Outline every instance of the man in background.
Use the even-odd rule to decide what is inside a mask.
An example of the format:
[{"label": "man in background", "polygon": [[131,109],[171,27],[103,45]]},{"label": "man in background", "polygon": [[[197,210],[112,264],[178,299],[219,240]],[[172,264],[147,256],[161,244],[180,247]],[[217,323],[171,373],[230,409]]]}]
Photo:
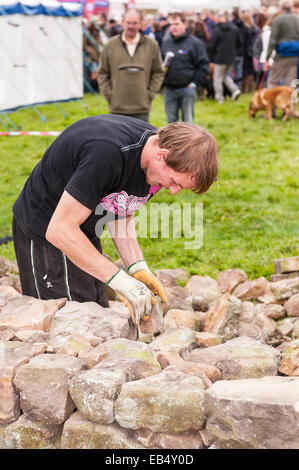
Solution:
[{"label": "man in background", "polygon": [[168,123],[179,121],[179,113],[181,110],[183,122],[193,123],[194,118],[194,105],[196,98],[196,90],[198,86],[204,87],[206,83],[206,79],[209,73],[209,59],[203,42],[199,39],[187,32],[188,24],[183,13],[179,12],[169,15],[169,37],[162,42],[162,53],[165,63],[169,61],[164,82],[164,102]]},{"label": "man in background", "polygon": [[139,10],[134,9],[130,9],[125,15],[123,19],[123,32],[116,36],[112,37],[104,47],[101,57],[98,75],[99,86],[102,92],[109,104],[109,113],[131,116],[145,121],[149,121],[149,115],[152,101],[156,94],[160,89],[164,77],[164,73],[161,55],[159,45],[156,40],[150,38],[144,35],[141,29],[142,16]]}]

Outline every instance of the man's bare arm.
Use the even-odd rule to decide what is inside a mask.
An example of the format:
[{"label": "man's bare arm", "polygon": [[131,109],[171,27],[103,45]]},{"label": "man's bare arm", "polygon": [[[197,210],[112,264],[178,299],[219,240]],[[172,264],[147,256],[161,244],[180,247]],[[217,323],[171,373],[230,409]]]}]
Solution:
[{"label": "man's bare arm", "polygon": [[65,254],[71,261],[81,269],[86,272],[105,283],[120,269],[110,261],[97,250],[80,229],[80,225],[88,218],[92,211],[80,203],[65,191],[64,192],[54,212],[47,229],[46,235],[46,239]]},{"label": "man's bare arm", "polygon": [[129,217],[108,222],[107,225],[116,248],[126,267],[128,267],[133,263],[139,260],[143,259],[143,254],[140,247],[138,242],[137,237],[135,226],[134,215],[129,216]]}]

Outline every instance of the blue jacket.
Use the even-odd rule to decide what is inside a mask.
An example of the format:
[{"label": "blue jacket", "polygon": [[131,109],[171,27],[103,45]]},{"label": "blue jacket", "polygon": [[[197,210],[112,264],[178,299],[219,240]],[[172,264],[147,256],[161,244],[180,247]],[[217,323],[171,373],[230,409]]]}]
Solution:
[{"label": "blue jacket", "polygon": [[175,54],[171,61],[164,79],[164,86],[171,88],[178,88],[186,86],[190,83],[193,82],[199,85],[204,86],[206,82],[206,78],[209,73],[209,59],[203,42],[199,39],[187,33],[177,38],[175,38],[171,35],[163,41],[161,49],[163,57],[164,58],[167,52],[171,51]]}]

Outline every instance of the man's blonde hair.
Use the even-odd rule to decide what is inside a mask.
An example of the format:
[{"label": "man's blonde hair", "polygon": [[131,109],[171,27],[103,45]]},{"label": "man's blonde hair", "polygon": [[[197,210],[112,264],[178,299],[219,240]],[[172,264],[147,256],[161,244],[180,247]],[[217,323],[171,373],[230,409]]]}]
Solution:
[{"label": "man's blonde hair", "polygon": [[169,153],[166,160],[167,165],[175,171],[179,173],[186,173],[193,177],[195,182],[195,187],[194,191],[198,194],[203,193],[209,189],[209,188],[217,178],[218,168],[218,147],[216,139],[204,128],[200,126],[183,122],[173,122],[163,127],[158,130],[158,141],[159,147],[168,149]]}]

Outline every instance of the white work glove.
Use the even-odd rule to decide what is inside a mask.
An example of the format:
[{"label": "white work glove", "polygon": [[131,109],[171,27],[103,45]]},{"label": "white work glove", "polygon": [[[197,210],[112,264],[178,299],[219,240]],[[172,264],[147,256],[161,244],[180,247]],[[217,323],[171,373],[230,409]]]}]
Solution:
[{"label": "white work glove", "polygon": [[120,299],[127,307],[129,309],[132,320],[135,325],[139,325],[144,316],[149,318],[153,304],[157,303],[151,294],[151,291],[142,283],[130,276],[121,269],[106,283],[116,292],[116,293]]},{"label": "white work glove", "polygon": [[[163,302],[163,303],[167,303],[167,297],[164,289],[161,283],[157,277],[152,273],[147,264],[144,260],[139,260],[128,267],[128,271],[133,277],[147,286],[154,294],[159,296]],[[144,315],[143,319],[146,320],[150,317]]]}]

